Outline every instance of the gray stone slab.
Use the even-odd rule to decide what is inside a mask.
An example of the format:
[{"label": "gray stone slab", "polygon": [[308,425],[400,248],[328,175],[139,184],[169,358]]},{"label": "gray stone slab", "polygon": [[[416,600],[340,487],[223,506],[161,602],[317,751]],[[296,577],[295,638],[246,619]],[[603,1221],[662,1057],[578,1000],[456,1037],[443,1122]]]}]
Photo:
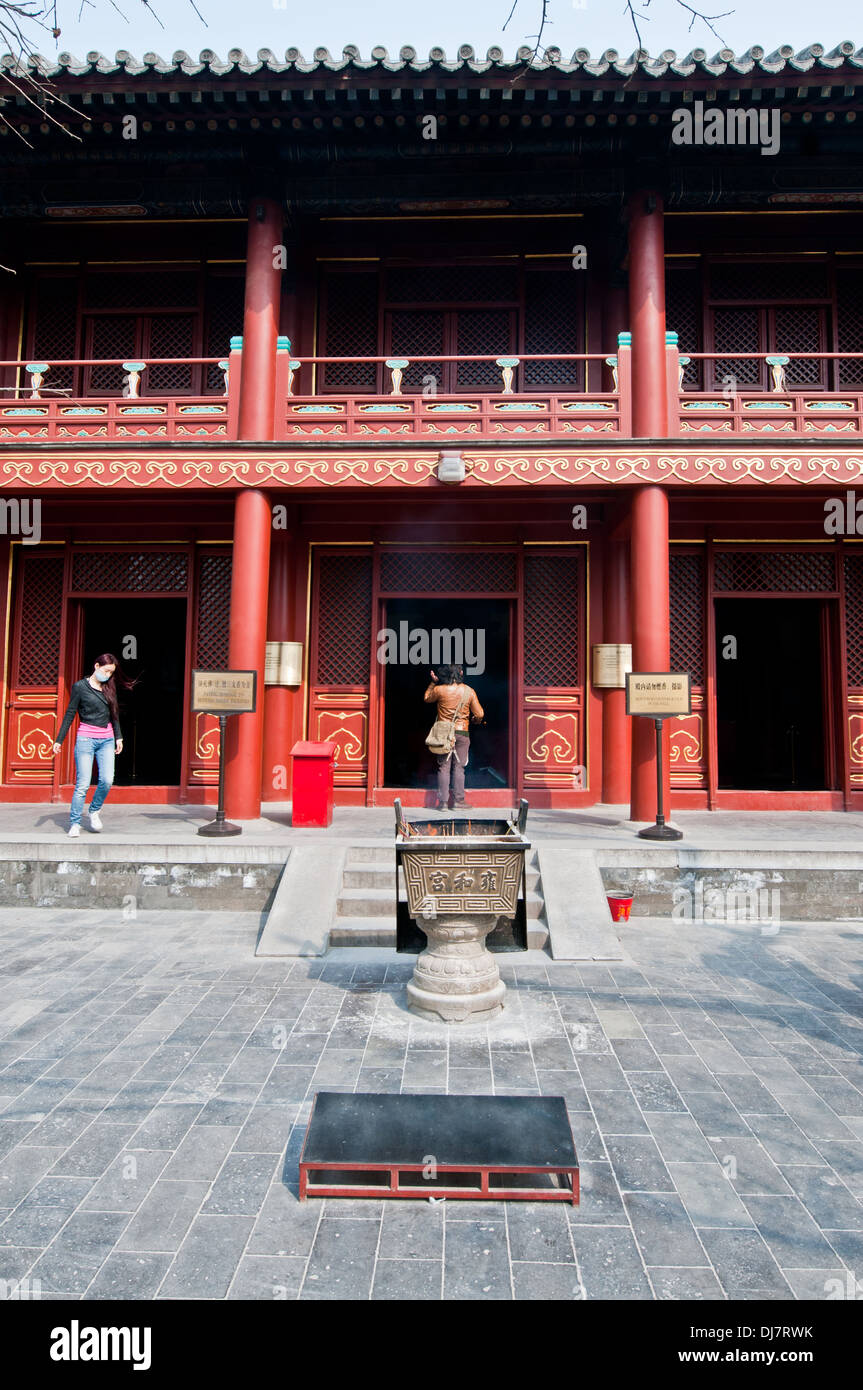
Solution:
[{"label": "gray stone slab", "polygon": [[707,1265],[708,1261],[691,1221],[680,1198],[676,1194],[630,1193],[624,1196],[624,1204],[645,1264],[649,1265],[697,1267]]},{"label": "gray stone slab", "polygon": [[556,960],[623,960],[623,951],[611,919],[601,875],[593,851],[544,844],[537,852],[551,955]]},{"label": "gray stone slab", "polygon": [[326,952],[330,931],[335,922],[338,895],[341,889],[342,870],[345,854],[344,850],[330,844],[317,842],[293,847],[279,881],[256,951],[257,957],[276,956],[319,956]]},{"label": "gray stone slab", "polygon": [[767,1245],[758,1231],[706,1229],[699,1234],[724,1291],[732,1299],[748,1296],[759,1298],[774,1291],[783,1295],[789,1290],[789,1286]]},{"label": "gray stone slab", "polygon": [[154,1185],[124,1230],[117,1245],[119,1250],[131,1252],[177,1252],[193,1220],[198,1213],[209,1191],[209,1181],[174,1180],[160,1179]]},{"label": "gray stone slab", "polygon": [[321,1222],[316,1233],[301,1294],[302,1298],[337,1300],[368,1299],[371,1290],[379,1232],[380,1221],[333,1219]]},{"label": "gray stone slab", "polygon": [[305,1258],[253,1256],[246,1255],[241,1259],[229,1289],[227,1297],[231,1300],[282,1301],[294,1299],[298,1296],[306,1266]]},{"label": "gray stone slab", "polygon": [[254,1224],[253,1218],[234,1215],[202,1215],[195,1218],[178,1252],[169,1268],[159,1292],[159,1298],[208,1299],[225,1297]]},{"label": "gray stone slab", "polygon": [[653,1294],[636,1241],[628,1228],[603,1226],[599,1227],[579,1227],[574,1232],[574,1240],[581,1280],[587,1299],[620,1300],[651,1300]]},{"label": "gray stone slab", "polygon": [[153,1299],[171,1262],[172,1256],[168,1254],[155,1254],[123,1253],[114,1251],[106,1260],[84,1294],[85,1301],[105,1300],[112,1301]]},{"label": "gray stone slab", "polygon": [[476,1300],[511,1300],[513,1296],[505,1224],[500,1221],[478,1219],[448,1224],[444,1265],[444,1299],[453,1301]]}]

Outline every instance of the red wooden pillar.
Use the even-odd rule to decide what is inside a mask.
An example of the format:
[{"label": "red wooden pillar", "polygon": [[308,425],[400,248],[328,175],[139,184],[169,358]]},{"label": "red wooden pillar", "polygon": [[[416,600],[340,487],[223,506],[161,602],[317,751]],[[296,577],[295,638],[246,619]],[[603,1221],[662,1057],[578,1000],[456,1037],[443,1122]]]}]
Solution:
[{"label": "red wooden pillar", "polygon": [[[662,200],[657,193],[641,191],[631,197],[629,211],[629,300],[632,359],[633,437],[661,439],[668,436],[668,403],[666,375],[664,249]],[[668,670],[670,641],[668,539],[668,500],[666,492],[659,486],[646,486],[636,489],[632,503],[631,530],[631,566],[633,667],[635,671]],[[653,821],[656,811],[655,731],[651,719],[633,718],[632,745],[631,816],[634,821]],[[664,729],[665,813],[668,819],[670,811],[668,779],[668,726]]]},{"label": "red wooden pillar", "polygon": [[[637,488],[632,500],[631,567],[633,666],[634,671],[668,671],[670,655],[668,535],[668,499],[664,488],[651,485]],[[648,718],[632,717],[632,754],[631,819],[635,821],[654,821],[657,808],[654,722]],[[663,726],[664,810],[666,820],[671,819],[667,720]]]},{"label": "red wooden pillar", "polygon": [[[264,683],[272,514],[268,496],[258,489],[239,490],[235,501],[229,651],[229,668],[257,670],[257,707],[255,713],[230,717],[227,730],[225,804],[228,817],[253,820],[260,815],[265,694]],[[238,437],[243,441],[273,439],[277,335],[280,309],[281,274],[278,248],[282,243],[282,216],[279,204],[271,198],[252,197],[249,209]]]},{"label": "red wooden pillar", "polygon": [[[619,805],[627,803],[630,793],[631,765],[631,720],[625,713],[625,689],[608,689],[603,692],[603,742],[602,801],[606,804]],[[605,554],[603,605],[603,642],[608,643],[629,643],[630,636],[629,540],[613,532],[608,537]]]},{"label": "red wooden pillar", "polygon": [[631,198],[629,209],[629,326],[632,336],[633,433],[635,437],[665,438],[668,434],[666,377],[664,239],[662,203],[658,194],[640,191]]},{"label": "red wooden pillar", "polygon": [[264,675],[268,594],[269,559],[272,518],[269,497],[257,488],[239,491],[235,499],[231,604],[229,635],[229,668],[257,671],[257,701],[255,713],[230,716],[227,729],[225,806],[228,818],[257,819],[260,814],[264,709]]},{"label": "red wooden pillar", "polygon": [[278,331],[280,310],[281,270],[273,266],[282,263],[276,249],[282,245],[283,229],[281,207],[272,198],[251,199],[249,211],[243,333],[243,366],[240,393],[239,435],[244,441],[273,439],[276,341]]},{"label": "red wooden pillar", "polygon": [[[291,689],[285,686],[273,685],[266,688],[264,699],[263,759],[261,793],[263,801],[285,801],[290,797],[287,787],[290,771],[291,726],[294,695]],[[283,529],[275,529],[272,534],[272,539],[267,626],[267,640],[273,642],[291,641],[291,533]]]}]

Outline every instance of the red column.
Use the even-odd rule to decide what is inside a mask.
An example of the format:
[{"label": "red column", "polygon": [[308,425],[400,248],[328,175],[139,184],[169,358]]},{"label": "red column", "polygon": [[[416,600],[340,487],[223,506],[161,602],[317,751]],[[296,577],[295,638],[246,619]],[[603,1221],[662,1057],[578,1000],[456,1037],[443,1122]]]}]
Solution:
[{"label": "red column", "polygon": [[656,193],[640,192],[631,197],[629,208],[629,329],[632,333],[633,433],[635,437],[664,438],[668,433],[665,345],[665,292],[663,215],[661,198]]},{"label": "red column", "polygon": [[[665,325],[664,237],[662,199],[655,192],[641,191],[632,196],[629,207],[629,304],[632,339],[632,433],[635,438],[663,438],[668,436]],[[632,500],[631,567],[633,662],[634,670],[668,670],[669,652],[668,499],[663,489],[654,485],[637,488]],[[651,720],[634,717],[632,735],[631,819],[650,822],[656,815],[655,731]],[[666,815],[670,814],[667,783],[664,791]],[[668,770],[667,730],[664,763]]]},{"label": "red column", "polygon": [[228,721],[225,800],[227,818],[256,819],[260,814],[264,705],[264,673],[268,595],[269,556],[272,525],[271,507],[267,495],[258,489],[244,489],[237,493],[235,501],[229,651],[229,669],[257,670],[257,707],[255,713],[232,716]]},{"label": "red column", "polygon": [[[668,535],[668,499],[664,488],[649,485],[636,489],[632,501],[631,524],[631,570],[633,665],[634,671],[668,671],[670,655]],[[657,812],[654,721],[641,717],[632,717],[632,754],[631,819],[635,821],[653,821]],[[664,724],[664,811],[666,820],[670,819],[668,725]]]},{"label": "red column", "polygon": [[281,260],[276,250],[283,242],[282,212],[278,203],[268,198],[252,198],[249,210],[243,332],[243,366],[240,393],[239,436],[247,441],[273,439],[276,341],[278,331],[280,307],[281,271],[273,266]]},{"label": "red column", "polygon": [[[625,713],[625,689],[610,689],[603,692],[603,743],[602,802],[620,806],[628,801],[630,793],[631,763],[631,720]],[[627,643],[631,640],[630,631],[629,540],[611,532],[606,543],[603,600],[603,643]]]},{"label": "red column", "polygon": [[[289,794],[282,768],[290,779],[291,719],[294,695],[290,688],[283,686],[268,686],[265,692],[264,707],[263,758],[261,793],[263,801],[287,801]],[[290,587],[291,537],[288,531],[276,528],[272,533],[272,540],[267,627],[267,641],[291,641],[291,592]]]}]

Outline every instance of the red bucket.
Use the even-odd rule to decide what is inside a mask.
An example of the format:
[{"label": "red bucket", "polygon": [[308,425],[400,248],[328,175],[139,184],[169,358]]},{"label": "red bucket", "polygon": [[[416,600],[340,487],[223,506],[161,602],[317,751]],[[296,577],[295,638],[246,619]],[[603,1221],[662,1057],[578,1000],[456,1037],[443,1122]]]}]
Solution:
[{"label": "red bucket", "polygon": [[618,892],[606,894],[612,920],[616,922],[629,920],[634,895]]}]

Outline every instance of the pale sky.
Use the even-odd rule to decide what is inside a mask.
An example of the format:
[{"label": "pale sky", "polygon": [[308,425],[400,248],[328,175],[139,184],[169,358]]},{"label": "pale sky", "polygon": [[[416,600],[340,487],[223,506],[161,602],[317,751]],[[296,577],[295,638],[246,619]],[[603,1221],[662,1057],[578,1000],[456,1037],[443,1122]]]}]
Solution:
[{"label": "pale sky", "polygon": [[[33,46],[48,57],[64,50],[83,58],[92,49],[111,54],[125,48],[138,57],[151,50],[168,59],[179,49],[197,56],[203,48],[212,48],[224,59],[231,48],[242,48],[250,57],[266,46],[283,58],[286,48],[297,47],[308,60],[317,46],[327,47],[335,57],[347,43],[358,46],[366,58],[374,45],[384,45],[395,58],[401,45],[412,45],[423,58],[432,46],[440,46],[454,59],[458,45],[469,42],[482,57],[490,45],[500,45],[509,58],[537,32],[542,0],[520,0],[505,32],[501,31],[513,0],[427,0],[377,0],[361,5],[334,0],[195,0],[207,24],[198,18],[188,0],[152,0],[152,13],[142,0],[56,0],[62,35],[56,42],[44,33]],[[640,25],[645,46],[653,55],[672,47],[681,57],[695,47],[705,47],[710,58],[724,45],[739,53],[758,43],[769,53],[786,43],[798,50],[818,41],[828,51],[846,38],[863,46],[863,13],[851,0],[821,0],[814,11],[810,0],[691,0],[711,15],[731,12],[713,22],[722,42],[699,20],[689,29],[691,16],[674,0],[635,1],[644,17]],[[560,47],[567,59],[577,47],[588,48],[594,57],[613,46],[626,59],[636,47],[632,25],[621,0],[550,0],[550,17],[543,43]]]}]

